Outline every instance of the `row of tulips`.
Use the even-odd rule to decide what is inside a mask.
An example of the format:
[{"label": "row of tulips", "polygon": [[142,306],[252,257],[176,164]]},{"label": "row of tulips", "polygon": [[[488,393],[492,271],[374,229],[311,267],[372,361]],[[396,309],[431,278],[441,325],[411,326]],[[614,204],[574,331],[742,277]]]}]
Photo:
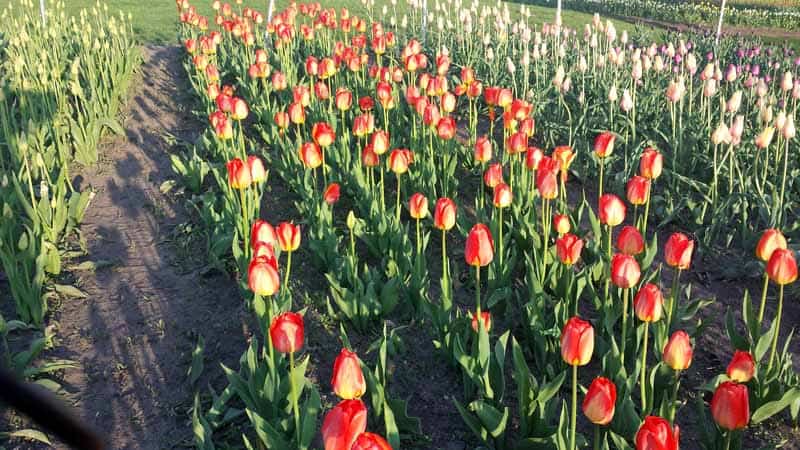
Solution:
[{"label": "row of tulips", "polygon": [[83,10],[78,17],[66,17],[63,3],[54,3],[48,24],[43,26],[36,7],[29,1],[21,1],[18,5],[10,4],[2,13],[0,32],[4,37],[0,54],[0,139],[4,144],[0,150],[0,198],[3,219],[0,223],[0,262],[9,282],[18,319],[42,328],[48,308],[47,277],[60,275],[66,238],[70,236],[80,222],[92,196],[90,191],[79,192],[72,184],[71,168],[76,162],[83,165],[91,164],[97,160],[97,144],[103,129],[109,127],[120,133],[121,129],[113,118],[118,110],[121,96],[127,89],[137,59],[129,21],[125,17],[112,15],[104,8]]},{"label": "row of tulips", "polygon": [[[223,31],[205,34],[208,21],[196,14],[188,3],[179,6],[195,89],[206,96],[214,127],[213,152],[227,160],[249,145],[241,121],[245,114],[229,113],[237,125],[232,126],[224,111],[239,101],[215,86],[218,78],[252,79],[239,87],[247,93],[255,119],[253,127],[274,150],[264,155],[301,200],[297,206],[311,229],[310,243],[326,272],[338,307],[353,324],[364,326],[358,312],[367,301],[396,305],[400,294],[411,300],[409,309],[431,320],[444,354],[464,372],[466,407],[455,403],[467,423],[488,446],[505,448],[509,410],[504,403],[503,363],[510,333],[503,333],[491,347],[492,320],[487,308],[497,312],[523,310],[528,349],[511,340],[523,422],[523,440],[543,438],[567,449],[577,446],[577,366],[589,363],[594,347],[594,327],[578,316],[589,308],[580,299],[593,303],[603,347],[602,370],[623,393],[621,414],[605,433],[620,447],[633,435],[638,448],[677,448],[677,433],[673,433],[680,372],[691,363],[691,337],[680,328],[690,327],[694,336],[702,329],[692,318],[707,301],[684,301],[679,284],[681,272],[689,269],[695,243],[678,232],[665,245],[665,262],[676,270],[666,306],[658,284],[660,270],[650,269],[657,249],[655,236],[644,248],[651,188],[663,165],[661,153],[651,147],[640,156],[640,174],[629,181],[628,198],[635,208],[645,204],[645,213],[618,232],[618,254],[612,254],[613,229],[626,221],[625,203],[600,184],[597,216],[586,202],[570,208],[566,188],[576,152],[569,146],[558,146],[549,157],[528,142],[535,131],[528,102],[514,97],[515,88],[475,88],[481,83],[470,68],[461,69],[458,93],[467,95],[468,138],[455,140],[457,99],[448,90],[449,55],[437,54],[437,76],[420,73],[427,58],[418,40],[409,40],[399,53],[405,70],[392,64],[398,56],[397,38],[374,21],[367,39],[367,23],[348,13],[322,9],[319,5],[292,5],[266,26],[272,41],[260,48],[259,13],[246,9],[237,14],[221,5],[216,20]],[[429,237],[420,233],[420,221],[428,216],[427,199],[440,193],[455,196],[471,170],[495,192],[488,211],[481,186],[474,200],[477,223],[466,235],[465,262],[475,268],[476,303],[467,316],[454,306],[450,264],[446,249],[448,229],[467,229],[453,199],[441,196],[434,210],[433,225],[442,232],[441,297],[437,303],[426,291],[425,247]],[[344,258],[336,256],[340,239],[333,227],[332,210],[343,190],[350,193],[362,219],[350,212],[346,221],[351,247]],[[370,270],[357,274],[356,235],[402,286],[385,292],[386,282]],[[563,361],[572,368],[572,415],[558,417],[555,395],[566,375],[552,356],[554,347],[561,347]],[[533,404],[525,400],[541,396],[524,356],[531,353],[538,373],[562,373],[543,385],[553,392]],[[256,293],[252,304],[262,320],[274,316],[259,304],[261,295],[280,297],[276,263],[270,266],[270,289]],[[416,246],[412,246],[402,225],[401,200],[403,185],[411,187],[408,208],[415,227]],[[612,152],[615,135],[603,132],[596,141],[595,150],[601,169]],[[230,164],[227,180],[218,179],[222,192],[246,188],[232,166],[250,170],[243,162]],[[395,208],[386,203],[385,173],[396,174]],[[491,133],[479,139],[474,127],[486,104]],[[248,231],[253,212],[244,212],[240,222],[233,213],[230,227]],[[492,129],[498,106],[504,113],[503,139],[498,139]],[[649,346],[665,356],[647,376]],[[529,292],[512,292],[511,279],[522,273]],[[636,434],[628,429],[655,410],[668,419],[647,417]],[[782,378],[777,385],[793,402],[795,393]],[[631,395],[639,383],[641,406],[637,414]],[[571,231],[585,217],[591,225],[590,232]],[[245,253],[236,237],[232,240],[234,259]],[[487,169],[495,143],[505,149]],[[561,329],[561,342],[554,343],[552,331],[541,324]],[[391,311],[379,308],[365,312],[374,319]],[[352,146],[363,147],[362,159],[350,155]],[[627,317],[633,312],[642,323],[638,328]],[[405,103],[395,98],[395,91],[406,92]],[[368,287],[357,292],[353,285],[369,281]],[[298,80],[289,96],[287,80]],[[487,267],[486,283],[481,282],[481,267]],[[353,47],[342,44],[341,37],[350,37]],[[674,377],[663,377],[666,366],[674,372]],[[351,111],[354,96],[361,111]],[[651,324],[655,342],[648,341]],[[589,411],[587,417],[608,415]],[[499,236],[496,259],[494,236]],[[481,301],[485,283],[488,296]],[[629,296],[638,291],[631,306]],[[343,280],[354,284],[342,288]]]}]

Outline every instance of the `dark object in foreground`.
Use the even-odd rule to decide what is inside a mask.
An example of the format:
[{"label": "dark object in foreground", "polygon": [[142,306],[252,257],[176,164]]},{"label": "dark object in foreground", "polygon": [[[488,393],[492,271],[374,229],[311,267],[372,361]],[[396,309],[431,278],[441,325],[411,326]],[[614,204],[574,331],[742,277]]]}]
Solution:
[{"label": "dark object in foreground", "polygon": [[41,426],[57,436],[65,443],[74,448],[84,450],[102,450],[108,447],[99,434],[83,423],[59,401],[53,396],[38,389],[34,389],[28,384],[19,380],[11,373],[4,369],[0,369],[0,401],[6,403],[19,412],[25,414]]}]

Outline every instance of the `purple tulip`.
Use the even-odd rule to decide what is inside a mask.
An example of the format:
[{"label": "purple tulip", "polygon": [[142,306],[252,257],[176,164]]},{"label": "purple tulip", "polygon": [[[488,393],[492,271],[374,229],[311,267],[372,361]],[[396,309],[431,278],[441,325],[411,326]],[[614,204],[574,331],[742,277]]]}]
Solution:
[{"label": "purple tulip", "polygon": [[745,54],[743,50],[742,49],[738,49],[736,53],[737,57],[737,58],[741,59],[743,58]]},{"label": "purple tulip", "polygon": [[751,73],[755,76],[759,76],[760,74],[760,65],[756,64],[754,64],[751,69]]},{"label": "purple tulip", "polygon": [[680,54],[676,54],[674,58],[676,64],[680,64],[682,61],[682,56]]},{"label": "purple tulip", "polygon": [[772,80],[772,77],[770,75],[766,75],[764,78],[764,80],[766,84],[770,84]]}]

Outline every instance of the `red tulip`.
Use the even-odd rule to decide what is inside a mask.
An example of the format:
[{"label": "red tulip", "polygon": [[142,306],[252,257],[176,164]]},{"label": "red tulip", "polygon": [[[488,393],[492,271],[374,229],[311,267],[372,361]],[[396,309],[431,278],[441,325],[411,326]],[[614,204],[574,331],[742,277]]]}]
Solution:
[{"label": "red tulip", "polygon": [[474,158],[476,162],[483,163],[490,161],[492,157],[492,144],[490,140],[485,135],[480,137],[476,141],[474,151]]},{"label": "red tulip", "polygon": [[357,439],[366,430],[367,416],[367,412],[366,407],[362,401],[357,399],[343,400],[326,414],[321,430],[324,450],[352,450],[353,446]]},{"label": "red tulip", "polygon": [[544,155],[541,149],[537,147],[528,147],[526,154],[526,168],[529,170],[537,170],[542,159]]},{"label": "red tulip", "polygon": [[269,261],[275,260],[275,264],[277,265],[277,261],[275,256],[273,244],[268,243],[260,241],[253,244],[253,259],[256,259],[260,257],[266,257]]},{"label": "red tulip", "polygon": [[323,194],[323,199],[327,204],[332,205],[338,201],[340,197],[340,184],[335,182],[328,185],[325,190]]},{"label": "red tulip", "polygon": [[641,274],[640,268],[638,263],[634,257],[629,255],[618,253],[613,256],[611,263],[611,279],[615,286],[625,289],[631,288],[637,284],[640,278]]},{"label": "red tulip", "polygon": [[445,197],[446,198],[439,198],[435,206],[434,213],[434,226],[438,229],[446,231],[451,229],[455,225],[457,208],[454,202],[450,199]]},{"label": "red tulip", "polygon": [[298,102],[295,102],[290,104],[288,108],[288,112],[290,120],[293,124],[298,125],[305,123],[305,112],[304,108],[302,104]]},{"label": "red tulip", "polygon": [[303,107],[309,107],[311,100],[311,96],[309,87],[304,85],[298,85],[293,87],[293,101]]},{"label": "red tulip", "polygon": [[410,164],[413,163],[413,152],[407,149],[394,149],[389,156],[389,167],[395,174],[399,175],[407,172]]},{"label": "red tulip", "polygon": [[454,119],[450,116],[444,116],[446,117],[441,117],[436,125],[437,134],[439,138],[445,140],[449,140],[454,138],[456,133],[456,124]]},{"label": "red tulip", "polygon": [[277,237],[274,228],[267,222],[261,219],[257,219],[252,225],[251,234],[251,246],[255,247],[255,243],[262,242],[274,245],[277,243]]},{"label": "red tulip", "polygon": [[494,243],[489,228],[484,224],[478,223],[472,227],[467,238],[465,248],[465,256],[466,262],[470,265],[478,267],[486,266],[493,260],[494,254]]},{"label": "red tulip", "polygon": [[335,393],[341,398],[346,400],[359,398],[366,392],[366,386],[359,358],[355,353],[345,348],[343,348],[334,363],[332,380],[331,384]]},{"label": "red tulip", "polygon": [[487,86],[484,91],[484,95],[486,103],[491,107],[497,105],[500,92],[500,88],[492,86]]},{"label": "red tulip", "polygon": [[626,210],[625,204],[614,194],[605,194],[601,196],[599,203],[599,216],[600,222],[611,227],[617,226],[624,221]]},{"label": "red tulip", "polygon": [[720,384],[717,388],[711,402],[711,409],[712,415],[716,423],[723,429],[730,431],[746,428],[750,418],[748,389],[746,385],[737,383],[732,381],[727,381]]},{"label": "red tulip", "polygon": [[553,225],[555,229],[559,235],[563,235],[570,232],[571,228],[570,220],[568,216],[563,214],[556,214],[553,218]]},{"label": "red tulip", "polygon": [[663,312],[663,298],[661,290],[657,285],[650,283],[646,283],[637,293],[634,300],[634,308],[636,315],[641,321],[649,323],[656,322],[661,319]]},{"label": "red tulip", "polygon": [[640,175],[648,179],[653,180],[659,177],[662,171],[663,165],[663,157],[659,151],[651,147],[644,150],[640,160]]},{"label": "red tulip", "polygon": [[583,245],[583,241],[573,234],[567,233],[557,239],[556,244],[557,254],[560,261],[566,265],[573,265],[579,260]]},{"label": "red tulip", "polygon": [[289,122],[289,114],[284,111],[276,112],[273,119],[278,128],[282,130],[288,128]]},{"label": "red tulip", "polygon": [[353,121],[353,134],[358,137],[364,137],[370,134],[374,129],[374,115],[367,113],[356,116]]},{"label": "red tulip", "polygon": [[249,115],[249,110],[247,104],[243,99],[239,98],[234,98],[232,105],[231,117],[235,120],[243,120]]},{"label": "red tulip", "polygon": [[594,144],[594,151],[598,158],[604,158],[610,155],[613,151],[616,135],[608,131],[599,134],[595,139]]},{"label": "red tulip", "polygon": [[281,91],[287,89],[287,82],[286,78],[284,74],[278,71],[273,73],[271,80],[272,89],[276,91]]},{"label": "red tulip", "polygon": [[770,279],[777,284],[784,285],[793,283],[798,277],[798,269],[793,250],[788,249],[775,249],[767,263],[766,272]]},{"label": "red tulip", "polygon": [[330,93],[328,85],[323,81],[319,81],[314,84],[314,92],[315,96],[318,100],[325,101],[330,97]]},{"label": "red tulip", "polygon": [[494,188],[503,181],[503,169],[501,163],[495,163],[490,165],[489,165],[484,174],[484,181],[487,187]]},{"label": "red tulip", "polygon": [[746,383],[752,379],[755,375],[756,369],[756,365],[753,357],[751,353],[737,350],[734,354],[727,368],[726,372],[729,378],[734,381],[740,383]]},{"label": "red tulip", "polygon": [[382,437],[376,434],[365,432],[358,436],[358,437],[350,450],[392,450],[392,448],[388,442]]},{"label": "red tulip", "polygon": [[359,103],[359,108],[363,111],[371,111],[374,107],[374,103],[373,99],[369,96],[362,96],[364,97],[359,98],[358,105]]},{"label": "red tulip", "polygon": [[650,180],[639,175],[633,177],[628,181],[626,193],[628,201],[633,205],[643,205],[646,203],[649,191]]},{"label": "red tulip", "polygon": [[392,88],[391,84],[384,82],[379,82],[376,88],[376,96],[379,102],[384,109],[389,109],[393,102]]},{"label": "red tulip", "polygon": [[558,195],[558,179],[556,171],[548,170],[539,170],[536,176],[536,183],[537,189],[542,198],[548,200],[554,200]]},{"label": "red tulip", "polygon": [[513,196],[510,188],[507,184],[503,183],[498,183],[494,188],[494,195],[493,202],[495,207],[500,208],[505,208],[511,205]]},{"label": "red tulip", "polygon": [[431,103],[427,103],[424,108],[423,115],[423,123],[427,126],[432,128],[437,127],[440,120],[441,116],[439,109],[435,104]]},{"label": "red tulip", "polygon": [[568,364],[574,366],[582,366],[588,364],[591,358],[594,347],[594,332],[593,328],[589,322],[584,321],[577,317],[572,317],[567,321],[562,330],[561,339],[561,351],[562,359]]},{"label": "red tulip", "polygon": [[424,194],[418,192],[418,193],[413,194],[409,200],[409,209],[411,217],[417,219],[422,219],[428,216],[428,201]]},{"label": "red tulip", "polygon": [[769,261],[771,256],[775,249],[787,249],[787,241],[781,232],[776,229],[768,229],[765,230],[756,247],[756,256],[761,260],[765,262]]},{"label": "red tulip", "polygon": [[638,255],[644,251],[644,241],[642,236],[638,229],[630,225],[626,225],[621,230],[617,238],[617,243],[616,243],[618,250],[624,254],[631,255]]},{"label": "red tulip", "polygon": [[352,105],[353,97],[352,91],[344,87],[341,87],[337,89],[335,96],[335,103],[337,108],[341,111],[346,111],[350,109]]},{"label": "red tulip", "polygon": [[312,137],[314,141],[318,146],[322,148],[326,148],[334,143],[335,137],[335,133],[330,125],[326,122],[316,122],[312,127]]},{"label": "red tulip", "polygon": [[689,369],[693,356],[693,350],[689,335],[684,331],[680,330],[673,333],[663,351],[663,360],[669,367],[676,371]]},{"label": "red tulip", "polygon": [[377,167],[380,163],[380,159],[378,155],[373,151],[373,146],[368,144],[364,148],[362,152],[362,163],[367,167]]},{"label": "red tulip", "polygon": [[613,418],[615,411],[615,405],[617,396],[616,386],[610,379],[602,377],[597,377],[592,382],[587,392],[582,405],[583,411],[589,421],[597,425],[608,425]]},{"label": "red tulip", "polygon": [[505,109],[509,107],[512,103],[514,98],[511,90],[507,88],[501,88],[498,96],[497,105]]},{"label": "red tulip", "polygon": [[320,148],[315,142],[304,142],[299,149],[299,158],[305,167],[311,169],[315,169],[322,164],[322,153]]},{"label": "red tulip", "polygon": [[277,270],[277,264],[273,254],[272,258],[267,255],[254,258],[249,265],[248,270],[248,287],[253,293],[263,296],[270,296],[276,293],[280,286],[280,277]]},{"label": "red tulip", "polygon": [[694,242],[690,240],[687,236],[681,233],[673,233],[669,238],[665,246],[664,255],[665,253],[665,261],[669,266],[683,270],[687,270],[690,266],[692,254],[694,246]]},{"label": "red tulip", "polygon": [[300,226],[287,222],[283,222],[278,225],[277,232],[277,238],[282,251],[286,251],[291,252],[296,250],[299,248],[301,237]]},{"label": "red tulip", "polygon": [[[492,323],[491,319],[491,315],[489,311],[482,311],[480,315],[480,321],[483,326],[487,332],[490,332]],[[471,325],[473,330],[477,333],[478,331],[478,316],[474,314],[470,310],[469,314],[471,318]]]},{"label": "red tulip", "polygon": [[372,146],[374,152],[378,155],[382,155],[388,151],[390,144],[390,136],[388,132],[381,130],[377,130],[372,134],[370,142]]},{"label": "red tulip", "polygon": [[228,175],[229,186],[234,189],[244,189],[250,186],[252,182],[250,171],[247,165],[239,158],[234,158],[226,164]]},{"label": "red tulip", "polygon": [[635,438],[636,450],[679,450],[679,430],[677,424],[673,429],[667,420],[656,416],[647,416],[638,431]]},{"label": "red tulip", "polygon": [[272,344],[276,351],[283,353],[292,353],[296,352],[302,348],[304,340],[304,326],[303,317],[299,314],[292,312],[285,312],[273,318],[270,328],[270,336],[272,340]]},{"label": "red tulip", "polygon": [[528,137],[525,133],[521,132],[517,132],[510,135],[506,143],[507,150],[509,154],[517,154],[525,152],[527,149]]}]

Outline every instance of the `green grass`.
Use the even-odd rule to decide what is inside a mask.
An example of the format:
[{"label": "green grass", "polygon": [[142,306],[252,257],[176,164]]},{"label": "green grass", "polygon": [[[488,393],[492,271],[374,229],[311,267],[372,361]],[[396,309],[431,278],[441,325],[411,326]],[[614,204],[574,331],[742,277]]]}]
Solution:
[{"label": "green grass", "polygon": [[[134,30],[141,43],[172,43],[176,41],[176,8],[173,0],[107,0],[103,2],[111,12],[122,11],[132,16]],[[586,23],[591,22],[591,14],[563,10],[563,20],[565,25],[579,29]],[[552,22],[555,14],[554,8],[530,6],[535,23]],[[321,0],[322,6],[335,6],[339,8],[345,6],[354,11],[359,12],[363,9],[360,0]],[[90,8],[96,5],[96,0],[66,0],[66,9],[68,14],[76,14],[83,8]],[[196,0],[192,2],[201,14],[212,16],[211,0]],[[243,5],[253,7],[266,14],[268,0],[251,1],[245,0]],[[19,13],[19,0],[0,0],[0,10],[4,9],[11,3]],[[627,22],[613,21],[619,31],[625,30],[632,31],[635,27]],[[513,17],[518,16],[519,4],[510,1],[508,5]],[[289,0],[276,0],[276,11],[288,5]],[[376,0],[377,5],[389,4],[389,0]],[[481,0],[482,3],[495,4],[494,0]],[[34,0],[35,4],[34,10],[38,13],[38,1]],[[405,5],[405,0],[399,0],[397,5]],[[380,5],[376,9],[380,13]],[[47,0],[48,6],[52,0]]]}]

